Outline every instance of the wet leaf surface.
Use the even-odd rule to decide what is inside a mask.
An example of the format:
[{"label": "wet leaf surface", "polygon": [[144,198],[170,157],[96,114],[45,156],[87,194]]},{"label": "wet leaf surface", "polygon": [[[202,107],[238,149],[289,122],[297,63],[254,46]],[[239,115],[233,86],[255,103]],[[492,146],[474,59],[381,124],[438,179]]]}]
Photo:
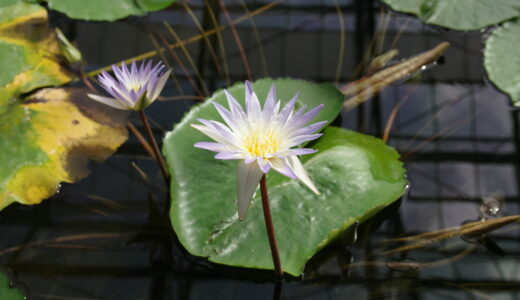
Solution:
[{"label": "wet leaf surface", "polygon": [[104,0],[91,0],[87,1],[81,0],[45,0],[48,4],[50,9],[56,10],[64,13],[71,18],[84,20],[103,21],[112,21],[134,15],[142,15],[148,12],[164,9],[169,5],[177,1],[175,0],[112,0],[108,1]]},{"label": "wet leaf surface", "polygon": [[16,201],[25,204],[35,204],[54,194],[58,188],[60,182],[73,182],[83,177],[88,173],[86,168],[88,159],[103,160],[111,154],[126,140],[127,134],[124,126],[125,112],[117,111],[95,103],[86,97],[84,89],[62,89],[52,88],[39,91],[21,103],[10,104],[6,111],[1,114],[0,129],[0,167],[0,209]]},{"label": "wet leaf surface", "polygon": [[9,278],[4,270],[0,269],[0,300],[21,300],[26,299],[24,293],[18,288],[11,283],[11,279]]},{"label": "wet leaf surface", "polygon": [[520,18],[516,20],[504,23],[501,27],[495,29],[486,41],[484,52],[484,65],[491,81],[501,90],[510,95],[511,99],[515,106],[520,106],[520,71],[520,55],[518,55],[518,50],[520,46],[520,41],[517,39],[520,34]]},{"label": "wet leaf surface", "polygon": [[393,9],[403,12],[415,14],[424,22],[428,24],[432,24],[458,30],[477,30],[520,16],[520,3],[516,0],[494,0],[491,6],[489,0],[389,0],[382,0]]},{"label": "wet leaf surface", "polygon": [[[298,182],[272,172],[267,175],[272,212],[284,271],[296,276],[301,274],[306,263],[316,252],[335,239],[353,223],[364,220],[395,200],[403,193],[405,185],[404,170],[396,152],[378,139],[343,129],[332,127],[326,129],[323,137],[312,147],[320,151],[316,154],[302,157],[305,168],[322,194],[318,197]],[[204,136],[189,126],[198,118],[219,119],[210,101],[225,102],[224,94],[220,90],[207,102],[194,109],[166,137],[164,151],[172,174],[171,197],[172,202],[171,217],[173,226],[183,246],[194,255],[209,257],[211,261],[228,265],[264,269],[273,269],[258,192],[254,198],[247,216],[241,223],[238,219],[235,200],[236,188],[236,161],[221,161],[214,159],[211,152],[192,147],[195,142],[206,140]],[[341,108],[343,97],[336,89],[328,85],[318,85],[298,80],[281,79],[275,80],[278,98],[286,102],[299,90],[301,104],[308,104],[310,108],[324,102],[325,108],[313,121],[333,120]],[[253,86],[263,101],[273,80],[265,79],[256,82]],[[243,103],[243,84],[230,87],[229,91]]]},{"label": "wet leaf surface", "polygon": [[59,47],[54,31],[49,27],[46,10],[38,5],[18,2],[11,5],[0,7],[0,70],[0,114],[4,113],[9,107],[8,103],[16,102],[20,94],[29,92],[40,87],[60,85],[71,80],[74,76],[61,66]]}]

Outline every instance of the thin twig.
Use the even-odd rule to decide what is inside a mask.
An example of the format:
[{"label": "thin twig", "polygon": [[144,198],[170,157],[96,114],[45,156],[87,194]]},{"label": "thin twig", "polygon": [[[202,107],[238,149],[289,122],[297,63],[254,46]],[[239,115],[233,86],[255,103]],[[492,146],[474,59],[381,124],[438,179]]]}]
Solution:
[{"label": "thin twig", "polygon": [[160,101],[181,100],[197,100],[201,101],[205,100],[205,97],[201,96],[191,95],[183,95],[179,96],[174,96],[166,97],[160,96],[156,99]]},{"label": "thin twig", "polygon": [[386,143],[387,143],[390,136],[390,132],[398,112],[402,105],[410,98],[408,94],[406,97],[400,100],[392,110],[390,115],[386,123],[382,140]]},{"label": "thin twig", "polygon": [[219,0],[219,3],[226,19],[227,20],[231,30],[234,39],[237,45],[247,76],[249,80],[252,80],[252,74],[251,70],[244,48],[237,31],[234,23],[230,16],[230,15],[222,0]]},{"label": "thin twig", "polygon": [[145,114],[143,110],[139,110],[139,115],[143,124],[143,125],[151,143],[153,151],[155,155],[156,160],[158,163],[162,174],[165,181],[167,187],[169,184],[169,176],[166,167],[166,165],[162,156],[160,150],[156,141],[153,134],[151,127]]},{"label": "thin twig", "polygon": [[[276,0],[268,3],[251,12],[251,15],[244,15],[236,19],[232,20],[231,24],[235,25],[264,12],[280,4],[283,0]],[[155,56],[158,52],[157,50],[153,50],[134,57],[126,59],[125,61],[114,64],[120,67],[122,63],[128,64],[134,61],[138,61]],[[168,45],[169,48],[176,48],[182,45],[187,45],[203,39],[204,35],[198,34],[186,40],[181,41],[173,44]],[[212,29],[205,32],[206,37],[228,28],[230,26],[222,25]],[[111,66],[107,66],[90,72],[88,74],[89,77],[95,76],[103,71],[111,70]]]},{"label": "thin twig", "polygon": [[150,145],[142,135],[139,131],[132,123],[128,121],[126,125],[129,131],[131,131],[135,136],[141,144],[147,153],[154,159],[156,159],[155,153]]},{"label": "thin twig", "polygon": [[266,177],[267,176],[263,175],[260,182],[261,194],[264,217],[267,232],[271,251],[277,281],[282,281],[283,277],[283,271],[281,265],[279,253],[275,236],[275,233],[270,210],[268,194],[267,186],[266,181]]}]

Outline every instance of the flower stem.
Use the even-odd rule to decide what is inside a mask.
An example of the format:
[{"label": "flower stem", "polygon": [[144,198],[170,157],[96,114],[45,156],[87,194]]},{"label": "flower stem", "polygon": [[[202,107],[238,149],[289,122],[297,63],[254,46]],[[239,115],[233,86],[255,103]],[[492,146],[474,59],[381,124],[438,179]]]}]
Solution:
[{"label": "flower stem", "polygon": [[281,281],[283,278],[283,271],[281,265],[279,253],[275,236],[274,228],[271,214],[270,210],[268,193],[265,173],[260,180],[261,195],[265,222],[268,235],[271,252],[277,281]]},{"label": "flower stem", "polygon": [[164,160],[157,143],[147,118],[144,112],[144,110],[140,110],[139,112],[138,110],[139,115],[144,127],[152,146],[152,149],[155,155],[156,160],[159,166],[164,179],[167,186],[169,185],[169,177]]}]

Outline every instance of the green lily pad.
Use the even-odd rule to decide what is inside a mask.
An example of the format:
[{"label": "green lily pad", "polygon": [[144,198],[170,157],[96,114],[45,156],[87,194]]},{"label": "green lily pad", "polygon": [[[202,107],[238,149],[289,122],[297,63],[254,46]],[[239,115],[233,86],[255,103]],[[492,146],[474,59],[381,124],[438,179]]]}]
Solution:
[{"label": "green lily pad", "polygon": [[477,30],[520,16],[520,2],[517,0],[493,0],[491,4],[489,0],[382,0],[392,8],[398,11],[415,14],[425,23],[437,25],[457,30]]},{"label": "green lily pad", "polygon": [[62,12],[71,18],[77,19],[99,21],[112,21],[124,18],[133,15],[143,15],[149,12],[163,9],[177,0],[90,0],[45,0],[48,4],[49,8],[55,10]]},{"label": "green lily pad", "polygon": [[26,204],[36,204],[53,195],[59,187],[60,182],[74,182],[88,175],[87,159],[103,160],[110,156],[128,137],[124,126],[127,113],[98,104],[86,97],[86,89],[66,89],[50,88],[41,90],[22,101],[7,106],[7,110],[0,114],[0,181],[0,210],[14,202]]},{"label": "green lily pad", "polygon": [[74,76],[61,66],[59,46],[54,31],[48,26],[47,11],[39,5],[18,2],[12,5],[0,8],[0,70],[0,113],[6,109],[6,103],[13,101],[20,95],[41,87],[59,85],[70,81]]},{"label": "green lily pad", "polygon": [[501,90],[509,94],[515,106],[520,106],[520,55],[517,54],[520,47],[520,42],[518,38],[520,35],[520,19],[507,22],[492,32],[485,44],[484,57],[484,66],[491,81]]},{"label": "green lily pad", "polygon": [[0,300],[22,300],[26,299],[26,298],[23,292],[19,289],[11,286],[11,282],[10,280],[4,272],[0,269]]},{"label": "green lily pad", "polygon": [[[315,154],[303,156],[302,161],[309,175],[321,193],[318,197],[298,181],[290,179],[272,171],[267,175],[273,218],[284,271],[295,276],[301,275],[307,261],[324,246],[333,241],[347,228],[356,221],[362,221],[401,196],[405,188],[404,171],[397,152],[378,139],[343,129],[328,127],[318,142],[311,147],[320,151]],[[227,106],[223,92],[219,90],[211,99],[189,112],[182,122],[166,135],[163,150],[172,176],[171,191],[171,221],[180,241],[189,252],[198,256],[208,257],[210,261],[235,266],[263,269],[273,269],[258,191],[253,199],[248,213],[243,221],[238,220],[235,198],[237,161],[225,161],[213,159],[214,153],[193,147],[194,142],[207,141],[207,137],[189,126],[199,118],[221,120],[210,102],[216,101]],[[265,79],[254,82],[253,87],[263,102],[270,85],[274,82],[277,88],[277,98],[286,103],[296,91],[300,91],[300,105],[304,103],[312,107],[321,103],[325,104],[325,108],[313,121],[333,120],[340,111],[344,97],[333,87],[323,84],[319,85],[298,80],[281,79],[277,80]],[[244,104],[244,86],[240,83],[227,90]]]},{"label": "green lily pad", "polygon": [[90,158],[101,160],[107,157],[125,140],[127,135],[121,113],[95,104],[86,98],[84,89],[44,89],[22,100],[21,95],[42,87],[59,85],[69,81],[74,77],[61,65],[66,62],[61,55],[55,32],[48,26],[47,11],[40,6],[21,1],[0,8],[0,88],[0,210],[14,202],[29,204],[35,204],[53,195],[61,182],[72,182],[86,176],[86,160]]}]

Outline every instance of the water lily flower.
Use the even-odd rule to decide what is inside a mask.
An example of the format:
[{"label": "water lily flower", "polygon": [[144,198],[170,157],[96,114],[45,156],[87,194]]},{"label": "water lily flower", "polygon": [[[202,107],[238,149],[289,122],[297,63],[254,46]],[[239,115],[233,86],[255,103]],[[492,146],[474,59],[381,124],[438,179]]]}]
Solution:
[{"label": "water lily flower", "polygon": [[152,61],[144,62],[138,67],[136,63],[132,62],[129,70],[123,62],[120,69],[115,64],[112,67],[115,77],[110,76],[107,72],[103,71],[97,78],[102,86],[113,98],[90,94],[87,95],[92,99],[117,109],[141,111],[156,100],[166,83],[171,71],[162,72],[165,67],[163,63],[159,63],[152,68]]},{"label": "water lily flower", "polygon": [[242,221],[248,208],[253,195],[259,184],[261,177],[271,169],[291,178],[298,179],[315,193],[319,194],[317,189],[303,168],[298,156],[316,152],[316,150],[305,148],[293,148],[305,142],[315,139],[323,135],[315,132],[325,125],[327,121],[323,121],[307,125],[324,106],[320,105],[306,112],[306,105],[294,112],[295,105],[298,98],[298,93],[282,108],[280,101],[276,101],[275,85],[272,85],[262,110],[259,100],[250,83],[246,80],[245,87],[245,111],[231,94],[224,90],[230,110],[215,102],[212,103],[226,124],[214,120],[197,119],[203,124],[192,124],[191,126],[213,139],[216,142],[198,142],[193,146],[217,152],[215,158],[224,160],[233,159],[241,160],[238,165],[237,178],[237,200],[239,217]]}]

